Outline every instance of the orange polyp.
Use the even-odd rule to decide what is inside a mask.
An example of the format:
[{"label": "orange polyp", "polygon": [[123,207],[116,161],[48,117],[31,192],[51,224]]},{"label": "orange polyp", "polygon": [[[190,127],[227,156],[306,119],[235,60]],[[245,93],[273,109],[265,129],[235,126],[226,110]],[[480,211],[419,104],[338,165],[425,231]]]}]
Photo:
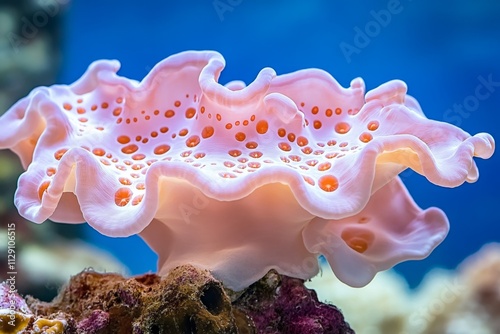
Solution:
[{"label": "orange polyp", "polygon": [[348,144],[348,142],[343,142],[339,144],[339,147],[346,147]]},{"label": "orange polyp", "polygon": [[241,132],[237,132],[239,133],[236,133],[235,138],[236,140],[241,142],[245,140],[246,138],[246,137],[245,133]]},{"label": "orange polyp", "polygon": [[203,105],[200,109],[200,112],[203,114],[205,112],[205,108]]},{"label": "orange polyp", "polygon": [[342,109],[340,108],[336,108],[335,110],[335,114],[338,115],[340,115],[342,113]]},{"label": "orange polyp", "polygon": [[337,178],[331,175],[325,175],[318,179],[319,186],[323,191],[328,192],[332,192],[336,190],[338,188],[339,184]]},{"label": "orange polyp", "polygon": [[142,138],[142,143],[146,144],[149,140],[148,138],[144,138],[143,140]]},{"label": "orange polyp", "polygon": [[136,185],[136,189],[139,190],[145,190],[145,184],[143,183],[139,183],[137,184]]},{"label": "orange polyp", "polygon": [[144,154],[140,153],[138,154],[136,154],[132,156],[132,159],[138,161],[136,160],[141,160],[145,159],[146,156]]},{"label": "orange polyp", "polygon": [[229,130],[230,129],[232,128],[232,124],[231,123],[227,123],[225,126],[225,128]]},{"label": "orange polyp", "polygon": [[308,139],[302,136],[299,136],[297,139],[297,145],[301,147],[302,147],[308,144]]},{"label": "orange polyp", "polygon": [[77,113],[80,114],[84,114],[86,112],[85,108],[81,107],[78,107],[77,109]]},{"label": "orange polyp", "polygon": [[118,97],[117,99],[116,97],[116,103],[122,103],[123,102],[123,98],[122,97]]},{"label": "orange polyp", "polygon": [[256,125],[256,129],[257,133],[261,134],[265,134],[268,130],[268,122],[265,120],[260,120]]},{"label": "orange polyp", "polygon": [[115,204],[122,207],[125,206],[129,203],[131,198],[133,194],[131,190],[127,188],[119,188],[115,193]]},{"label": "orange polyp", "polygon": [[278,134],[280,137],[284,137],[286,134],[286,130],[282,128],[278,129]]},{"label": "orange polyp", "polygon": [[82,103],[83,101],[82,97],[81,99],[80,97],[78,100],[77,98],[77,103]]},{"label": "orange polyp", "polygon": [[186,136],[188,134],[188,130],[184,128],[185,129],[181,129],[179,132],[179,136]]},{"label": "orange polyp", "polygon": [[325,114],[327,117],[331,117],[333,115],[333,111],[330,109],[326,109]]},{"label": "orange polyp", "polygon": [[341,234],[341,237],[348,246],[354,250],[359,253],[364,253],[369,247],[373,243],[375,236],[371,231],[367,231],[355,229],[345,229]]},{"label": "orange polyp", "polygon": [[358,221],[359,224],[364,224],[369,222],[370,218],[366,217],[361,217]]},{"label": "orange polyp", "polygon": [[186,110],[185,115],[187,119],[190,119],[194,117],[196,113],[196,110],[193,108],[191,107]]},{"label": "orange polyp", "polygon": [[319,112],[319,108],[316,106],[314,106],[311,111],[313,115],[314,113],[314,115],[317,114]]},{"label": "orange polyp", "polygon": [[303,179],[309,184],[313,186],[315,185],[315,182],[311,177],[307,176],[303,176]]},{"label": "orange polyp", "polygon": [[118,162],[119,160],[117,158],[113,158],[111,161],[114,163]]},{"label": "orange polyp", "polygon": [[313,123],[313,127],[317,130],[321,128],[322,126],[322,125],[321,121],[317,120],[316,119]]},{"label": "orange polyp", "polygon": [[67,151],[67,149],[61,149],[57,151],[54,154],[54,156],[56,160],[60,160],[62,157]]},{"label": "orange polyp", "polygon": [[104,127],[98,126],[97,125],[96,130],[101,131],[105,130],[104,129]]},{"label": "orange polyp", "polygon": [[154,131],[152,131],[150,135],[152,135],[150,136],[154,138],[158,136],[158,132]]},{"label": "orange polyp", "polygon": [[176,107],[180,107],[181,106],[181,102],[177,100],[177,101],[174,102],[174,106]]},{"label": "orange polyp", "polygon": [[48,177],[49,175],[49,177],[55,175],[56,173],[56,168],[52,167],[50,167],[46,169],[46,173]]},{"label": "orange polyp", "polygon": [[216,117],[217,121],[221,121],[222,120],[222,116],[220,114],[216,114]]},{"label": "orange polyp", "polygon": [[313,150],[311,149],[313,148],[307,147],[304,148],[300,150],[305,154],[311,154]]},{"label": "orange polyp", "polygon": [[117,138],[118,143],[122,144],[126,144],[130,142],[130,138],[128,136],[122,135]]},{"label": "orange polyp", "polygon": [[120,177],[119,180],[119,182],[123,185],[131,185],[132,183],[129,179],[124,177]]},{"label": "orange polyp", "polygon": [[249,162],[248,165],[251,168],[260,168],[261,164],[257,162]]},{"label": "orange polyp", "polygon": [[258,147],[258,143],[254,142],[248,142],[247,144],[246,142],[246,147],[249,149],[254,149]]},{"label": "orange polyp", "polygon": [[133,120],[133,122],[137,122],[138,121],[137,117],[134,117]]},{"label": "orange polyp", "polygon": [[338,122],[335,127],[335,131],[340,134],[346,134],[351,128],[349,124],[345,122]]},{"label": "orange polyp", "polygon": [[278,146],[281,150],[285,151],[289,151],[291,150],[291,146],[288,143],[282,142],[278,144]]},{"label": "orange polyp", "polygon": [[206,154],[202,152],[199,152],[194,155],[194,156],[196,159],[200,159],[206,156]]},{"label": "orange polyp", "polygon": [[130,167],[134,170],[140,170],[146,166],[143,164],[135,164]]},{"label": "orange polyp", "polygon": [[154,116],[155,115],[159,115],[160,111],[157,109],[153,111]]},{"label": "orange polyp", "polygon": [[325,162],[318,165],[318,170],[321,171],[325,171],[331,168],[331,163],[327,162]]},{"label": "orange polyp", "polygon": [[236,178],[236,175],[235,175],[231,173],[221,173],[223,172],[219,173],[220,176],[224,178]]},{"label": "orange polyp", "polygon": [[50,184],[50,181],[45,181],[43,182],[42,182],[38,189],[38,195],[40,200],[41,200],[43,196]]},{"label": "orange polyp", "polygon": [[289,133],[287,137],[290,142],[294,142],[295,138],[295,134],[293,133]]},{"label": "orange polyp", "polygon": [[363,132],[365,133],[362,133],[359,137],[360,141],[365,142],[363,143],[367,143],[373,139],[373,136],[369,133]]},{"label": "orange polyp", "polygon": [[200,137],[196,135],[194,135],[190,137],[186,140],[186,146],[189,147],[193,147],[197,146],[200,142]]},{"label": "orange polyp", "polygon": [[68,103],[64,103],[63,106],[64,109],[68,111],[70,111],[72,109],[72,105]]},{"label": "orange polyp", "polygon": [[248,159],[243,157],[241,158],[236,159],[239,161],[237,162],[244,163],[248,162]]},{"label": "orange polyp", "polygon": [[100,160],[103,165],[107,166],[111,166],[111,163],[107,160],[103,158]]},{"label": "orange polyp", "polygon": [[139,204],[142,200],[144,195],[142,194],[140,195],[139,195],[135,197],[134,198],[132,201],[132,205],[134,206]]},{"label": "orange polyp", "polygon": [[368,130],[373,131],[377,130],[379,126],[379,122],[377,121],[372,121],[368,123],[367,128]]},{"label": "orange polyp", "polygon": [[211,126],[206,126],[202,131],[202,137],[205,139],[212,137],[214,133],[214,128]]},{"label": "orange polyp", "polygon": [[240,121],[235,121],[235,126],[239,126],[240,125]]},{"label": "orange polyp", "polygon": [[321,155],[325,152],[322,150],[316,150],[312,153],[315,155]]},{"label": "orange polyp", "polygon": [[128,118],[125,120],[126,124],[130,124],[131,122],[132,121]]},{"label": "orange polyp", "polygon": [[150,120],[150,116],[148,115],[146,115],[145,118],[145,120]]},{"label": "orange polyp", "polygon": [[241,155],[242,153],[241,151],[237,150],[231,150],[227,153],[233,157],[237,157]]},{"label": "orange polyp", "polygon": [[120,124],[123,120],[121,117],[117,119],[116,124]]},{"label": "orange polyp", "polygon": [[168,130],[168,127],[161,127],[160,130],[161,133],[165,133],[168,132],[169,128]]},{"label": "orange polyp", "polygon": [[157,161],[159,160],[156,159],[153,159],[146,161],[146,163],[149,167],[150,166]]},{"label": "orange polyp", "polygon": [[109,107],[109,104],[107,102],[103,102],[101,105],[101,108],[105,109]]},{"label": "orange polyp", "polygon": [[167,110],[165,113],[165,117],[170,118],[174,116],[175,114],[176,113],[172,110]]},{"label": "orange polyp", "polygon": [[248,120],[244,120],[243,122],[243,126],[247,126],[249,123],[249,121]]},{"label": "orange polyp", "polygon": [[329,153],[324,156],[328,159],[330,159],[335,158],[338,154],[339,153]]},{"label": "orange polyp", "polygon": [[280,158],[283,162],[288,163],[292,162],[290,160],[290,159],[284,156],[281,156]]},{"label": "orange polyp", "polygon": [[289,157],[292,161],[296,162],[300,162],[301,161],[301,157],[297,155],[290,155]]},{"label": "orange polyp", "polygon": [[312,167],[316,166],[318,164],[318,160],[309,160],[305,162],[307,163],[306,164]]},{"label": "orange polyp", "polygon": [[124,160],[124,162],[123,160],[124,164],[129,166],[133,164],[133,162],[129,160]]},{"label": "orange polyp", "polygon": [[134,144],[133,144],[126,146],[121,149],[122,152],[126,154],[131,154],[137,151],[138,150],[138,146]]},{"label": "orange polyp", "polygon": [[329,140],[327,143],[328,146],[333,146],[337,144],[337,141],[335,140]]},{"label": "orange polyp", "polygon": [[225,167],[231,168],[235,166],[235,165],[234,163],[229,161],[225,161],[224,164]]},{"label": "orange polyp", "polygon": [[98,110],[96,109],[98,108],[97,105],[92,105],[91,108],[92,111]]},{"label": "orange polyp", "polygon": [[87,118],[83,117],[79,118],[78,117],[78,121],[79,121],[83,123],[87,122],[89,120]]},{"label": "orange polyp", "polygon": [[100,148],[94,148],[92,151],[93,154],[97,156],[104,156],[106,152],[104,152],[106,151]]},{"label": "orange polyp", "polygon": [[129,175],[133,178],[137,178],[135,179],[140,178],[140,175],[136,173],[132,173]]},{"label": "orange polyp", "polygon": [[165,144],[163,144],[158,146],[154,149],[154,153],[158,155],[164,154],[170,150],[170,146]]},{"label": "orange polyp", "polygon": [[118,107],[114,109],[113,114],[115,116],[119,116],[122,112],[122,108],[120,107]]},{"label": "orange polyp", "polygon": [[262,157],[263,153],[258,151],[254,151],[250,153],[249,156],[253,158],[258,158]]}]

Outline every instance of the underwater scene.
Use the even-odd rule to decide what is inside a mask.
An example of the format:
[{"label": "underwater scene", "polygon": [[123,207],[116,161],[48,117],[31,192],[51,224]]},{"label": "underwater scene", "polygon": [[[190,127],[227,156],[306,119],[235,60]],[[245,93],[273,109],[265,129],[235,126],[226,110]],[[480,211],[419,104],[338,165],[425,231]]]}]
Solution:
[{"label": "underwater scene", "polygon": [[0,283],[0,333],[292,333],[431,334],[500,333],[500,217],[495,211],[500,204],[500,159],[494,145],[500,134],[500,1],[413,1],[241,0],[153,1],[0,0]]}]

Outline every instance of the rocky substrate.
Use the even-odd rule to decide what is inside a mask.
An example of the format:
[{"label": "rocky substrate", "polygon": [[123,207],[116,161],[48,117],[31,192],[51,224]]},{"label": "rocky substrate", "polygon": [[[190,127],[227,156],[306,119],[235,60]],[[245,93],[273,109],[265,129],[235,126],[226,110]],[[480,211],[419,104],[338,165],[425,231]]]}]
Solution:
[{"label": "rocky substrate", "polygon": [[[341,312],[334,306],[319,302],[315,292],[306,288],[302,280],[280,275],[273,271],[242,292],[234,292],[227,289],[207,271],[188,265],[176,268],[166,277],[149,274],[128,278],[112,273],[99,273],[92,271],[84,271],[73,277],[52,302],[43,302],[28,296],[25,304],[21,297],[9,291],[8,285],[3,285],[0,297],[0,333],[48,333],[109,334],[113,333],[134,334],[196,334],[224,333],[307,334],[325,333],[338,334],[349,334],[354,332],[345,321]],[[14,313],[15,325],[9,321]]]}]

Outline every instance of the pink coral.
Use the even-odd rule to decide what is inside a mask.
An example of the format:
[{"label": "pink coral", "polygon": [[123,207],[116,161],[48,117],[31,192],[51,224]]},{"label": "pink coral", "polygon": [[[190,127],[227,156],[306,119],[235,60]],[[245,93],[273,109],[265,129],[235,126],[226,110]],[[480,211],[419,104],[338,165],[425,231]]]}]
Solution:
[{"label": "pink coral", "polygon": [[139,233],[159,255],[160,272],[164,273],[177,265],[189,263],[211,270],[231,288],[240,289],[262,277],[270,268],[276,268],[280,273],[306,279],[318,272],[315,255],[324,254],[338,277],[346,283],[356,286],[367,284],[376,273],[404,260],[426,257],[443,239],[449,230],[445,214],[434,207],[423,211],[415,205],[397,175],[408,166],[435,184],[450,187],[477,180],[478,172],[472,157],[490,158],[494,150],[493,137],[483,133],[472,136],[452,125],[426,119],[415,99],[406,95],[406,85],[396,79],[364,94],[364,81],[355,78],[348,89],[343,88],[328,74],[320,70],[310,69],[279,76],[266,67],[248,87],[238,80],[223,86],[216,82],[226,62],[219,53],[190,51],[171,56],[158,64],[141,83],[115,75],[120,65],[117,61],[97,61],[72,85],[37,88],[13,106],[0,120],[0,148],[9,148],[19,155],[26,171],[20,178],[15,200],[20,213],[29,220],[39,223],[47,219],[70,223],[87,222],[101,233],[111,236],[127,236]]}]

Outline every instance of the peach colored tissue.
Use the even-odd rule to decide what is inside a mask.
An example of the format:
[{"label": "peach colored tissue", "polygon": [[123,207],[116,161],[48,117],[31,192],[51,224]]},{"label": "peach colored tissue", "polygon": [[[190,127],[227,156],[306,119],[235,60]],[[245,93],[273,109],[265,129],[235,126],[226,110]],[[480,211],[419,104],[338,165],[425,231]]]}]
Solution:
[{"label": "peach colored tissue", "polygon": [[162,274],[179,265],[189,263],[209,269],[230,288],[240,290],[260,278],[272,267],[284,274],[306,279],[318,273],[317,255],[324,255],[338,278],[353,286],[364,286],[379,272],[405,260],[424,258],[444,239],[448,231],[448,220],[438,208],[419,209],[397,175],[409,167],[439,186],[454,187],[479,178],[473,157],[489,158],[494,152],[494,139],[487,133],[471,135],[452,125],[427,119],[415,99],[406,94],[406,84],[397,80],[388,82],[366,93],[362,79],[353,80],[349,88],[343,88],[328,74],[315,68],[278,76],[271,68],[264,68],[249,86],[237,80],[222,86],[217,81],[226,62],[220,54],[209,51],[197,52],[189,51],[169,57],[161,62],[140,82],[118,76],[119,62],[103,60],[95,62],[81,78],[73,84],[37,88],[13,106],[0,119],[0,148],[8,148],[17,153],[26,170],[20,177],[15,202],[21,215],[37,224],[49,219],[57,222],[74,223],[88,222],[93,228],[108,236],[128,236],[139,233],[159,256],[159,270]]}]

